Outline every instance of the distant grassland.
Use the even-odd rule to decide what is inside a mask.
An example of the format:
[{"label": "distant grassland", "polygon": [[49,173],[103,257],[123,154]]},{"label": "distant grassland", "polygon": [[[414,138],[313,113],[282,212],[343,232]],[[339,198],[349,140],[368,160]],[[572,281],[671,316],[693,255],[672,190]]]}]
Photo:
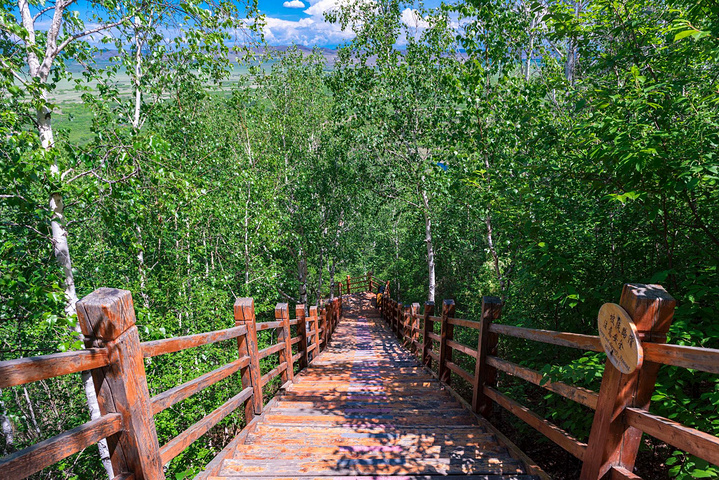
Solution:
[{"label": "distant grassland", "polygon": [[[54,123],[60,139],[72,144],[83,144],[89,142],[93,137],[92,128],[93,112],[82,102],[82,95],[87,91],[84,87],[89,87],[91,91],[95,91],[98,81],[84,82],[80,70],[70,66],[69,70],[76,76],[70,80],[63,79],[57,83],[51,95],[51,99],[55,105],[53,116]],[[209,90],[225,95],[243,77],[247,76],[249,72],[246,66],[235,65],[229,77],[223,81],[219,87],[211,86]],[[126,98],[132,94],[130,77],[124,73],[119,73],[113,77],[113,83],[117,86],[121,97]],[[81,80],[81,89],[77,87],[76,79]]]}]

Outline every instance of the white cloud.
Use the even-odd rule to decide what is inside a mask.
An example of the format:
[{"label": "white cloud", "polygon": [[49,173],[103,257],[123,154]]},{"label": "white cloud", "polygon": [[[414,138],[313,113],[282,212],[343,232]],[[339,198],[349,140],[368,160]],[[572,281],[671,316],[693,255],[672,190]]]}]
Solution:
[{"label": "white cloud", "polygon": [[288,8],[305,8],[305,4],[302,1],[298,0],[292,0],[290,1],[286,1],[283,3],[283,7]]},{"label": "white cloud", "polygon": [[[320,45],[336,45],[354,37],[354,33],[350,31],[343,31],[339,25],[328,23],[324,18],[324,12],[333,9],[346,0],[309,0],[310,6],[303,11],[309,17],[294,21],[271,17],[265,17],[264,35],[267,42],[274,45],[288,45],[294,43],[307,46]],[[300,0],[293,0],[284,3],[301,3]]]},{"label": "white cloud", "polygon": [[401,18],[402,22],[408,27],[412,28],[423,29],[429,28],[429,23],[425,20],[424,20],[416,9],[407,8],[402,11]]}]

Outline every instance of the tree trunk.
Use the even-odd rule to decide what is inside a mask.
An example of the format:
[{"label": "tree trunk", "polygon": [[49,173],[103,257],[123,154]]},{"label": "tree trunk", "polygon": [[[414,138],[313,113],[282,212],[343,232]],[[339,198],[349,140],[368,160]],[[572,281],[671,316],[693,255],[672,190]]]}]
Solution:
[{"label": "tree trunk", "polygon": [[14,445],[14,435],[13,428],[7,413],[5,405],[2,399],[2,390],[0,390],[0,427],[2,430],[3,435],[5,439],[6,453],[10,453],[13,449]]},{"label": "tree trunk", "polygon": [[318,283],[317,296],[317,300],[316,304],[319,305],[322,298],[323,277],[324,259],[324,249],[320,249],[320,255],[318,273]]},{"label": "tree trunk", "polygon": [[[68,242],[68,232],[65,226],[64,207],[62,196],[56,192],[50,196],[50,208],[52,212],[51,227],[55,258],[62,269],[64,274],[64,286],[66,301],[65,310],[67,318],[76,318],[76,304],[78,300],[76,293]],[[98,403],[94,383],[89,371],[84,371],[81,375],[84,390],[91,419],[100,418],[101,414]],[[113,470],[107,441],[104,439],[98,442],[98,447],[102,462],[109,479],[114,478]],[[82,339],[79,323],[75,323],[74,332]],[[52,128],[48,137],[52,138]]]},{"label": "tree trunk", "polygon": [[334,299],[335,295],[335,276],[336,268],[335,259],[333,258],[329,265],[330,272],[330,294],[329,296],[330,300]]},{"label": "tree trunk", "polygon": [[300,249],[300,253],[298,261],[298,279],[300,284],[299,289],[299,303],[306,304],[307,302],[307,271],[306,260],[304,256],[304,251]]},{"label": "tree trunk", "polygon": [[430,303],[435,301],[436,286],[435,259],[432,236],[432,222],[429,210],[429,203],[427,194],[425,190],[422,190],[422,198],[424,206],[425,232],[425,241],[427,248],[428,285],[428,297],[427,299]]}]

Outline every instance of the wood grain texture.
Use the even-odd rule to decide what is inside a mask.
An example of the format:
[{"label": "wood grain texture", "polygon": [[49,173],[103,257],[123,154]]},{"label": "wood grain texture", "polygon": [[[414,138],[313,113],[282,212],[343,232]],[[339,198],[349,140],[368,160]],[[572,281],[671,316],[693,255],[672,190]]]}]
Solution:
[{"label": "wood grain texture", "polygon": [[320,343],[320,332],[319,318],[317,306],[311,306],[309,309],[310,318],[312,322],[314,330],[311,333],[313,340],[313,348],[315,349],[312,355],[311,360],[313,360],[319,355],[320,351],[319,347]]},{"label": "wood grain texture", "polygon": [[246,388],[199,421],[194,424],[190,427],[165,445],[160,450],[161,465],[165,465],[178,455],[185,449],[228,415],[238,408],[253,395],[253,388]]},{"label": "wood grain texture", "polygon": [[658,363],[699,370],[715,374],[719,374],[719,349],[715,349],[687,346],[666,344],[650,343],[643,343],[644,349],[645,361]]},{"label": "wood grain texture", "polygon": [[122,429],[122,416],[118,413],[111,413],[74,428],[56,436],[9,455],[0,459],[0,477],[4,480],[17,480],[25,478],[74,454],[96,443],[100,440],[116,433]]},{"label": "wood grain texture", "polygon": [[166,409],[200,391],[235,373],[249,364],[249,357],[245,356],[242,358],[213,370],[194,379],[172,388],[151,398],[152,408],[152,414],[154,415]]},{"label": "wood grain texture", "polygon": [[396,479],[443,475],[475,475],[478,480],[538,479],[526,474],[525,463],[497,441],[494,433],[477,424],[474,416],[446,392],[439,388],[439,384],[396,339],[389,336],[389,329],[369,305],[370,293],[363,293],[345,297],[350,305],[326,350],[298,375],[272,407],[267,409],[242,444],[235,442],[233,451],[224,450],[219,469],[220,458],[213,461],[213,479],[330,478],[337,476],[361,476],[376,478],[391,474]]},{"label": "wood grain texture", "polygon": [[485,395],[541,433],[558,445],[582,461],[588,446],[584,443],[579,441],[563,430],[512,399],[504,395],[493,388],[485,386],[484,391]]},{"label": "wood grain texture", "polygon": [[[622,374],[607,360],[600,390],[598,402],[590,433],[588,454],[583,465],[580,479],[585,480],[596,480],[602,478],[614,466],[622,467],[628,471],[633,471],[642,431],[626,423],[622,414],[628,406],[648,411],[660,364],[645,361],[640,369],[626,375]],[[635,325],[643,344],[665,342],[667,333],[672,321],[676,302],[660,285],[625,284],[619,304],[628,313]]]},{"label": "wood grain texture", "polygon": [[484,394],[484,387],[496,387],[496,368],[487,363],[487,357],[496,355],[498,339],[497,333],[492,332],[491,328],[500,317],[503,306],[502,301],[496,297],[484,296],[482,299],[481,316],[476,359],[472,390],[472,410],[486,417],[491,415],[493,408],[493,402]]},{"label": "wood grain texture", "polygon": [[426,302],[424,307],[422,333],[422,363],[429,368],[431,368],[431,363],[432,359],[429,354],[432,350],[432,342],[430,336],[433,330],[433,323],[430,319],[434,311],[434,302]]},{"label": "wood grain texture", "polygon": [[[297,322],[298,347],[297,347],[299,356],[297,360],[300,369],[306,368],[309,363],[308,350],[308,329],[306,312],[306,308],[304,304],[297,304],[295,310],[295,314]],[[294,355],[293,360],[294,362]]]},{"label": "wood grain texture", "polygon": [[448,318],[454,316],[455,308],[455,302],[451,299],[446,299],[443,301],[442,312],[441,329],[439,353],[439,363],[438,367],[439,373],[439,380],[449,385],[451,384],[451,378],[450,371],[447,367],[446,362],[451,362],[453,358],[452,351],[447,344],[447,340],[453,340],[453,334],[454,326],[448,323]]},{"label": "wood grain texture", "polygon": [[237,337],[239,358],[248,357],[250,360],[248,365],[240,370],[241,374],[242,388],[246,390],[249,386],[253,388],[253,395],[245,404],[245,416],[246,422],[250,422],[255,415],[261,414],[263,405],[263,399],[259,359],[254,302],[251,297],[236,299],[234,306],[234,315],[236,326],[245,326],[247,331],[245,335]]},{"label": "wood grain texture", "polygon": [[703,459],[715,465],[719,465],[719,438],[709,434],[683,425],[663,417],[657,416],[638,408],[628,407],[625,411],[627,424],[640,430],[679,449]]},{"label": "wood grain texture", "polygon": [[490,332],[507,335],[514,337],[545,343],[584,350],[599,352],[604,352],[598,336],[578,334],[565,332],[560,332],[505,325],[495,323],[491,325]]},{"label": "wood grain texture", "polygon": [[278,344],[282,344],[283,348],[279,350],[279,358],[281,364],[286,364],[286,368],[282,372],[282,383],[289,381],[293,381],[294,376],[293,359],[291,340],[291,334],[289,322],[289,308],[287,303],[278,303],[275,308],[275,319],[280,322],[281,326],[278,332]]},{"label": "wood grain texture", "polygon": [[104,288],[97,290],[77,303],[78,320],[86,340],[86,347],[107,347],[110,360],[109,366],[91,370],[102,415],[118,412],[122,418],[123,430],[107,439],[114,471],[132,473],[137,480],[152,480],[165,478],[159,459],[159,447],[146,378],[142,349],[135,321],[135,313],[130,291]]},{"label": "wood grain texture", "polygon": [[518,378],[521,378],[525,380],[590,408],[595,409],[598,401],[598,394],[590,390],[584,388],[566,384],[561,382],[554,382],[549,380],[542,384],[543,375],[536,371],[493,356],[489,356],[485,359],[487,364]]},{"label": "wood grain texture", "polygon": [[107,366],[109,362],[107,348],[92,348],[87,350],[65,352],[41,356],[22,358],[0,362],[0,389],[24,384],[60,376]]},{"label": "wood grain texture", "polygon": [[141,343],[143,356],[147,358],[183,350],[217,342],[232,339],[245,334],[247,329],[243,326],[222,330],[166,339],[156,340]]}]

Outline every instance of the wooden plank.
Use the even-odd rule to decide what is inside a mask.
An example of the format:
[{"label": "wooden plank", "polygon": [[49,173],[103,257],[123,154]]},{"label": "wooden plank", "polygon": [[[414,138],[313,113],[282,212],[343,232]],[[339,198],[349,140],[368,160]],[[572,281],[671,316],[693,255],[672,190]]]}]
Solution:
[{"label": "wooden plank", "polygon": [[458,375],[465,380],[470,383],[472,383],[474,379],[474,376],[460,367],[460,366],[448,360],[446,363],[447,368]]},{"label": "wooden plank", "polygon": [[476,350],[452,340],[448,340],[446,345],[454,350],[461,352],[472,357],[476,359],[477,357],[477,350]]},{"label": "wooden plank", "polygon": [[469,320],[454,318],[449,318],[448,321],[452,325],[465,327],[473,329],[479,330],[482,322],[477,321]]},{"label": "wooden plank", "polygon": [[125,290],[100,288],[77,303],[77,318],[85,339],[86,347],[109,346],[112,362],[109,366],[91,370],[100,409],[103,415],[116,412],[121,414],[123,430],[107,439],[114,471],[133,473],[137,480],[157,480],[165,478],[159,460],[159,448],[145,372],[142,349],[137,328],[131,292]]},{"label": "wooden plank", "polygon": [[282,373],[287,370],[288,364],[286,363],[282,363],[261,377],[261,385],[263,386]]},{"label": "wooden plank", "polygon": [[304,353],[306,353],[306,351],[304,352],[298,352],[298,353],[293,355],[292,357],[293,363],[298,362],[302,357]]},{"label": "wooden plank", "polygon": [[53,437],[21,450],[0,459],[0,476],[5,480],[23,479],[76,453],[122,430],[122,415],[118,413],[110,413]]},{"label": "wooden plank", "polygon": [[285,350],[285,342],[279,342],[279,343],[267,347],[263,349],[258,351],[259,359],[263,359],[275,353]]},{"label": "wooden plank", "polygon": [[715,465],[719,465],[719,437],[683,425],[663,417],[657,416],[638,408],[628,407],[624,413],[627,423],[632,426],[672,446],[703,459]]},{"label": "wooden plank", "polygon": [[587,389],[566,384],[562,382],[554,382],[550,380],[542,384],[543,375],[536,371],[493,356],[487,356],[487,364],[505,372],[511,375],[525,380],[588,407],[592,409],[596,409],[598,398],[597,393]]},{"label": "wooden plank", "polygon": [[611,470],[610,480],[643,480],[641,477],[633,473],[622,467],[613,466]]},{"label": "wooden plank", "polygon": [[698,370],[715,374],[719,374],[719,349],[714,349],[698,347],[667,344],[649,343],[643,344],[645,362],[646,361]]},{"label": "wooden plank", "polygon": [[527,328],[493,323],[489,330],[491,332],[534,341],[584,350],[599,352],[604,352],[598,336],[553,331]]},{"label": "wooden plank", "polygon": [[430,333],[432,333],[433,323],[430,319],[434,310],[434,302],[426,302],[424,308],[424,312],[423,316],[424,318],[422,334],[422,363],[431,369],[431,362],[432,358],[429,353],[432,351],[432,345]]},{"label": "wooden plank", "polygon": [[166,409],[175,404],[233,374],[242,368],[246,367],[249,363],[249,357],[246,356],[242,358],[213,370],[194,379],[172,388],[151,398],[152,408],[152,414],[154,415]]},{"label": "wooden plank", "polygon": [[242,389],[246,389],[251,386],[253,389],[253,394],[250,401],[245,402],[245,418],[246,422],[251,421],[254,416],[261,414],[263,406],[263,399],[257,339],[255,310],[254,307],[254,300],[250,297],[236,299],[234,306],[234,317],[237,326],[246,326],[247,334],[237,337],[239,358],[249,357],[250,361],[248,366],[240,369],[242,385]]},{"label": "wooden plank", "polygon": [[280,321],[272,321],[268,322],[264,322],[256,323],[256,330],[257,332],[262,331],[269,329],[274,329],[281,328],[282,326],[282,322]]},{"label": "wooden plank", "polygon": [[[624,467],[628,472],[633,470],[641,439],[642,431],[626,423],[621,416],[626,407],[634,407],[648,411],[660,364],[645,361],[641,368],[625,375],[620,372],[607,359],[599,394],[599,398],[590,433],[588,454],[581,471],[580,480],[597,480],[604,477],[613,466]],[[664,343],[673,318],[676,301],[660,285],[625,284],[619,304],[629,315],[635,324],[643,344],[656,343]]]},{"label": "wooden plank", "polygon": [[558,445],[580,460],[584,457],[587,447],[585,443],[579,441],[562,429],[538,415],[514,400],[504,395],[493,388],[485,386],[484,391],[485,395],[507,410],[544,435]]},{"label": "wooden plank", "polygon": [[297,344],[301,342],[302,338],[298,336],[299,337],[295,337],[291,338],[290,343],[292,345],[293,345]]},{"label": "wooden plank", "polygon": [[72,351],[33,357],[22,358],[0,362],[0,389],[29,383],[37,381],[107,366],[109,362],[107,348],[93,348],[79,351]]},{"label": "wooden plank", "polygon": [[143,356],[147,358],[200,346],[234,338],[245,334],[247,329],[243,326],[236,327],[223,330],[209,332],[179,337],[144,342],[141,344]]},{"label": "wooden plank", "polygon": [[160,450],[161,465],[165,465],[178,455],[185,449],[228,415],[241,406],[247,400],[254,395],[252,387],[247,387],[229,400],[166,444]]},{"label": "wooden plank", "polygon": [[427,335],[427,339],[428,338],[435,341],[439,343],[441,343],[441,336],[433,332],[429,332]]}]

